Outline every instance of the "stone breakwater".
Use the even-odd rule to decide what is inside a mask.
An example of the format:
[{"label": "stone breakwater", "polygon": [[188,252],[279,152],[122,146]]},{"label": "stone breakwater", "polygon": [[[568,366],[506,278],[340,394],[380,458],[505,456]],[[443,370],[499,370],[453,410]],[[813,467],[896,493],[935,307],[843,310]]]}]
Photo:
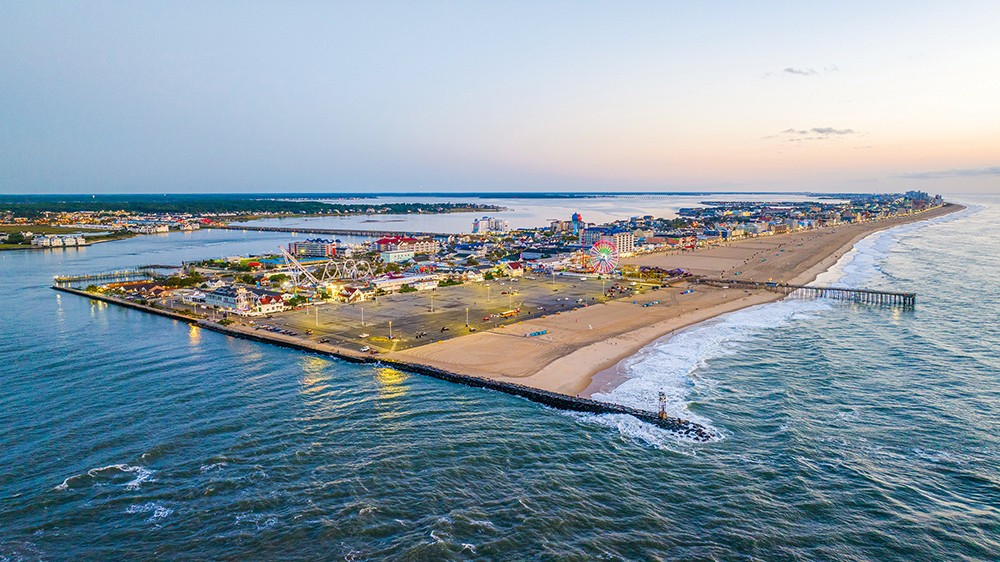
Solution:
[{"label": "stone breakwater", "polygon": [[356,363],[380,364],[402,370],[472,387],[493,390],[521,397],[560,410],[599,414],[626,414],[672,432],[683,438],[696,442],[712,441],[720,437],[713,431],[692,421],[671,417],[660,417],[655,413],[625,406],[547,391],[519,384],[482,377],[460,374],[422,364],[388,358],[378,358],[365,354],[327,346],[298,338],[235,328],[209,321],[190,317],[170,310],[152,307],[104,295],[92,293],[70,287],[55,285],[53,289],[178,320],[226,335],[333,357]]}]

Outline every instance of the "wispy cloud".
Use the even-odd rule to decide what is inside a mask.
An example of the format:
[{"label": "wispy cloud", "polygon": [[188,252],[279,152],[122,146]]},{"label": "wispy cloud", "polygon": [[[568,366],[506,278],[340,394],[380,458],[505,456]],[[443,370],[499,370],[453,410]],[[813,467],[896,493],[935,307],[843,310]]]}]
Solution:
[{"label": "wispy cloud", "polygon": [[791,128],[781,131],[777,134],[764,137],[765,139],[784,138],[789,142],[793,142],[819,140],[824,140],[836,137],[848,135],[860,135],[861,133],[852,129],[839,129],[831,127],[815,127],[810,129],[797,129]]},{"label": "wispy cloud", "polygon": [[778,72],[769,71],[763,74],[763,78],[771,78],[779,76],[787,76],[800,77],[817,76],[821,74],[828,74],[834,72],[838,72],[839,68],[835,65],[829,65],[820,70],[810,67],[803,67],[799,68],[795,67],[787,67]]},{"label": "wispy cloud", "polygon": [[897,177],[908,179],[932,179],[960,177],[1000,176],[1000,166],[994,166],[992,167],[978,168],[956,169],[919,172],[903,174]]},{"label": "wispy cloud", "polygon": [[809,76],[819,74],[816,70],[812,68],[808,68],[802,69],[790,67],[786,67],[782,72],[786,74],[798,75],[803,76]]}]

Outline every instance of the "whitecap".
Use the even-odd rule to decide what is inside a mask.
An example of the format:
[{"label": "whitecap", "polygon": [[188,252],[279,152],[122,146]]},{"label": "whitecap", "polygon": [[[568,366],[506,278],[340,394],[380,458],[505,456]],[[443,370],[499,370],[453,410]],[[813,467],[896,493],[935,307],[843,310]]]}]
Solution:
[{"label": "whitecap", "polygon": [[150,517],[146,520],[150,521],[154,521],[165,518],[172,514],[174,510],[166,507],[161,504],[152,502],[149,502],[144,504],[134,504],[127,507],[125,513],[129,514],[146,513],[151,513]]},{"label": "whitecap", "polygon": [[206,465],[202,465],[200,468],[200,472],[205,473],[210,471],[215,470],[221,469],[229,465],[225,462],[217,462]]},{"label": "whitecap", "polygon": [[130,481],[125,483],[124,487],[129,490],[135,490],[139,488],[142,483],[149,481],[155,481],[152,477],[155,471],[139,466],[133,466],[126,464],[115,464],[106,466],[89,469],[85,474],[80,474],[71,476],[66,479],[60,484],[53,489],[61,491],[68,489],[73,481],[87,477],[94,479],[100,478],[103,474],[113,472],[132,474],[136,476]]}]

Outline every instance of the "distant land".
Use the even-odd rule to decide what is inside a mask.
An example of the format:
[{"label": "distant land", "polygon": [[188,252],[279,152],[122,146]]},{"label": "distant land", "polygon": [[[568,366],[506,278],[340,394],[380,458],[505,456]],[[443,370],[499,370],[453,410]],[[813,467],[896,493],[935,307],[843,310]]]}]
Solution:
[{"label": "distant land", "polygon": [[177,195],[160,196],[140,195],[97,195],[91,196],[0,196],[0,213],[4,212],[27,218],[35,218],[48,213],[113,212],[149,214],[189,213],[196,214],[221,214],[247,216],[314,215],[332,214],[337,215],[366,214],[371,212],[397,214],[497,211],[502,210],[500,206],[468,203],[335,203],[316,200],[298,201],[281,198],[255,196]]},{"label": "distant land", "polygon": [[766,191],[739,190],[735,191],[632,191],[578,192],[559,191],[541,192],[508,191],[396,192],[330,192],[326,193],[310,192],[208,193],[125,194],[117,193],[81,194],[0,194],[0,205],[11,203],[57,202],[107,202],[111,201],[132,202],[217,200],[224,201],[263,200],[325,200],[372,199],[390,197],[417,197],[479,199],[580,199],[627,196],[686,196],[747,194],[754,195],[789,195],[822,198],[844,198],[868,196],[872,193],[853,193]]}]

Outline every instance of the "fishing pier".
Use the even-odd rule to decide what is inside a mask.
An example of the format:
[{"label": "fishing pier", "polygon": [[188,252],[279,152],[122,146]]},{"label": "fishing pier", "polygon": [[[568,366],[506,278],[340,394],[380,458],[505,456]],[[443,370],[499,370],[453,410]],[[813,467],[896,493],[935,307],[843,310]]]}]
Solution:
[{"label": "fishing pier", "polygon": [[897,306],[911,309],[915,307],[916,293],[883,291],[867,289],[857,289],[837,287],[827,287],[781,283],[740,280],[710,279],[701,278],[694,281],[697,283],[721,287],[729,287],[741,289],[761,289],[773,292],[807,298],[827,298],[883,306]]}]

